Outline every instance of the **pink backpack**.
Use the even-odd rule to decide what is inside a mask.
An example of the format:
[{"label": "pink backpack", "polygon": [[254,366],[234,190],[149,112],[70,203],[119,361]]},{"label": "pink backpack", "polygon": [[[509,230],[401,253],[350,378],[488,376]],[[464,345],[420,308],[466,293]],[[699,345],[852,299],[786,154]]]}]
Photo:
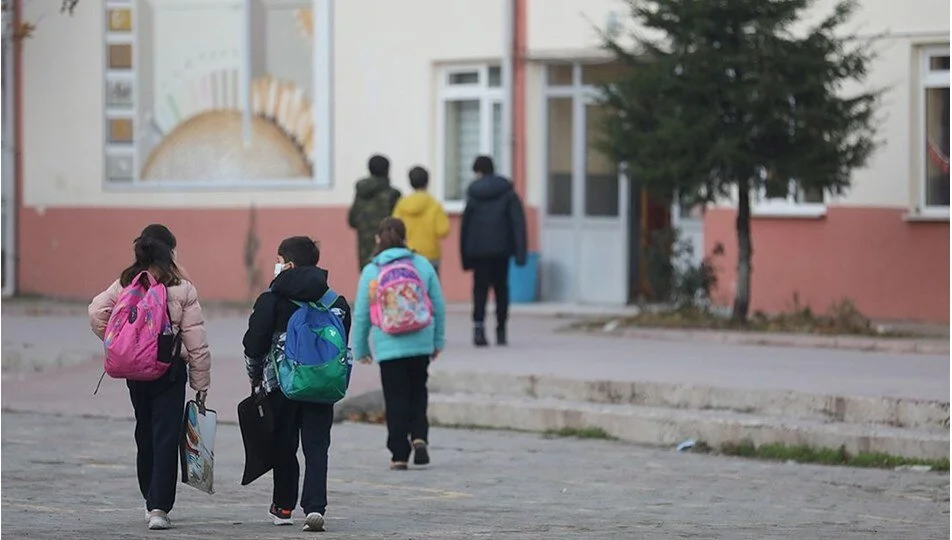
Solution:
[{"label": "pink backpack", "polygon": [[378,265],[378,276],[371,286],[371,305],[370,310],[371,322],[385,333],[391,335],[398,335],[418,331],[428,326],[432,320],[432,305],[425,286],[411,259],[398,259],[383,265]]},{"label": "pink backpack", "polygon": [[[105,371],[111,378],[126,379],[136,381],[149,381],[157,379],[167,372],[171,364],[159,358],[159,346],[160,336],[171,333],[171,322],[167,304],[167,290],[165,285],[158,283],[149,272],[143,271],[126,287],[122,290],[114,307],[107,324],[104,340],[105,354]],[[143,276],[146,276],[148,285],[143,285]]]}]

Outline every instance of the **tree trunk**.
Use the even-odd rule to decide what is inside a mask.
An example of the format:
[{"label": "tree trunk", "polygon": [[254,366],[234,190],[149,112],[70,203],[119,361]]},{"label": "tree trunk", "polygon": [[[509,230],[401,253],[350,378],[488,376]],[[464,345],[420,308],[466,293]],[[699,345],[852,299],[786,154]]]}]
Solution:
[{"label": "tree trunk", "polygon": [[738,211],[736,219],[736,227],[738,246],[737,282],[732,314],[732,322],[740,324],[746,324],[750,303],[752,263],[752,246],[750,228],[750,206],[749,181],[746,177],[739,180],[738,185]]}]

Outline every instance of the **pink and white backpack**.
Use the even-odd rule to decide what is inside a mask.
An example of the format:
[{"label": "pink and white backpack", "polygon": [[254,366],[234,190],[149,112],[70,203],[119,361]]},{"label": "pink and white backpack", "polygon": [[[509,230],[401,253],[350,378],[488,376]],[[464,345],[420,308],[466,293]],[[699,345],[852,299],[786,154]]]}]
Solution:
[{"label": "pink and white backpack", "polygon": [[428,326],[432,320],[432,305],[425,286],[411,259],[403,258],[382,265],[378,263],[378,275],[375,281],[371,283],[371,304],[370,309],[371,323],[390,335],[398,335],[418,331]]},{"label": "pink and white backpack", "polygon": [[[149,272],[143,271],[121,292],[109,318],[104,336],[105,360],[104,370],[111,378],[145,381],[156,380],[167,372],[171,364],[171,358],[160,358],[159,342],[163,335],[170,336],[172,332],[170,316],[167,305],[167,290],[165,285],[158,283]],[[143,276],[147,277],[147,285],[143,284]]]}]

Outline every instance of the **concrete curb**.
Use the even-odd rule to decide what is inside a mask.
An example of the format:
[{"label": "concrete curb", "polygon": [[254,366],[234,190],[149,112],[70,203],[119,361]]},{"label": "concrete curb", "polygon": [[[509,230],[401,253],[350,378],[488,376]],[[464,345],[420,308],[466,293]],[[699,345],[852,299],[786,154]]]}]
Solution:
[{"label": "concrete curb", "polygon": [[334,418],[334,422],[341,422],[346,420],[353,415],[365,415],[384,414],[385,408],[383,394],[382,390],[373,390],[356,396],[346,398],[335,405]]},{"label": "concrete curb", "polygon": [[429,415],[432,422],[447,425],[475,426],[543,432],[550,430],[600,428],[616,438],[638,444],[672,446],[688,439],[701,440],[715,447],[728,443],[751,441],[757,446],[769,443],[810,446],[816,448],[838,448],[842,446],[850,453],[874,452],[920,459],[941,459],[949,456],[948,431],[938,432],[789,420],[717,411],[698,411],[618,405],[609,405],[563,402],[555,400],[502,400],[492,396],[465,395],[461,396],[430,395]]},{"label": "concrete curb", "polygon": [[564,328],[563,332],[650,340],[706,342],[724,344],[770,346],[822,348],[879,352],[924,354],[933,355],[947,355],[950,351],[949,342],[937,339],[893,338],[883,338],[852,336],[821,336],[802,334],[790,334],[704,330],[691,330],[648,328],[624,328],[607,332],[601,329]]},{"label": "concrete curb", "polygon": [[[334,418],[335,423],[347,421],[351,415],[384,413],[384,403],[382,390],[374,390],[355,396],[346,398],[335,405]],[[84,413],[78,415],[48,407],[38,407],[14,403],[2,406],[2,412],[20,413],[43,414],[65,417],[96,418],[102,418],[122,420],[135,420],[131,405],[124,408],[110,408],[101,413]],[[220,406],[215,411],[219,413],[218,423],[225,425],[237,425],[237,420],[232,410],[223,415]],[[236,402],[232,408],[237,407]]]},{"label": "concrete curb", "polygon": [[724,411],[788,419],[830,423],[869,424],[912,429],[949,429],[949,402],[887,397],[836,396],[787,391],[737,389],[708,386],[662,383],[647,381],[585,380],[533,375],[521,376],[497,373],[432,371],[429,386],[433,394],[482,394],[515,399],[552,399],[570,402],[641,406],[704,411]]}]

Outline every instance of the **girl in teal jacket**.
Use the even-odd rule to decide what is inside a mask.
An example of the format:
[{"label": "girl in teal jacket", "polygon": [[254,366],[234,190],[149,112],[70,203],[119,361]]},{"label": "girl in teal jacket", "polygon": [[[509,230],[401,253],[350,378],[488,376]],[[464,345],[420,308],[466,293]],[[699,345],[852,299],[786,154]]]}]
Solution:
[{"label": "girl in teal jacket", "polygon": [[[368,365],[374,358],[379,364],[385,401],[388,432],[388,448],[392,453],[391,470],[406,470],[412,452],[415,465],[425,465],[429,463],[428,447],[427,390],[428,367],[431,360],[436,360],[445,345],[445,306],[440,282],[432,265],[425,257],[416,254],[406,248],[406,227],[400,219],[386,217],[378,227],[376,252],[370,263],[363,268],[359,282],[354,309],[352,340],[354,357]],[[371,288],[376,286],[376,280],[381,267],[398,259],[408,259],[417,271],[432,305],[432,319],[429,325],[415,332],[391,335],[371,324]]]}]

